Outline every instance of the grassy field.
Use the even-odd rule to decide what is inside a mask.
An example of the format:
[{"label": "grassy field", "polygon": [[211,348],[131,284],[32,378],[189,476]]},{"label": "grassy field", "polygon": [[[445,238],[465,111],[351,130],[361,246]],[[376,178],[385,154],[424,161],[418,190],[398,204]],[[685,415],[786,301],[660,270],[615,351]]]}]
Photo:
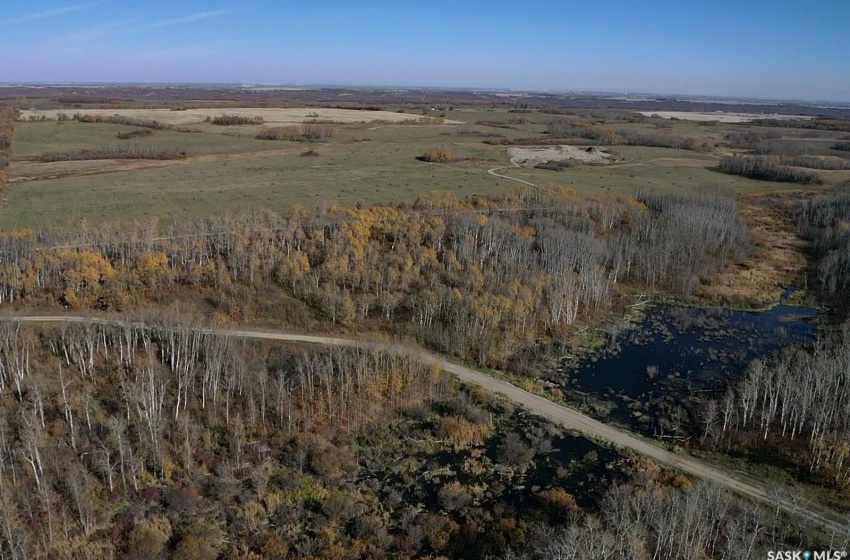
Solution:
[{"label": "grassy field", "polygon": [[[16,169],[34,174],[39,169],[55,179],[16,181],[0,214],[0,227],[38,226],[65,220],[74,221],[83,218],[92,221],[158,216],[167,220],[264,205],[281,211],[294,204],[313,205],[326,202],[352,204],[358,202],[412,202],[420,192],[438,189],[454,191],[460,197],[503,192],[511,186],[510,182],[487,175],[486,170],[424,163],[415,159],[416,155],[436,144],[451,145],[437,134],[440,127],[384,128],[374,130],[349,130],[331,143],[321,144],[263,141],[242,137],[229,137],[218,134],[183,134],[193,142],[208,141],[203,154],[177,161],[131,161],[65,162],[54,164],[19,164]],[[462,157],[500,156],[501,148],[476,146],[450,146]],[[319,157],[301,157],[301,153],[308,149],[319,151]],[[219,150],[221,142],[233,143],[234,150]],[[155,143],[158,134],[143,140]],[[25,122],[23,129],[33,125]]]},{"label": "grassy field", "polygon": [[[707,153],[674,149],[633,146],[611,147],[624,159],[612,165],[580,165],[559,172],[511,165],[506,145],[491,145],[484,141],[548,140],[543,133],[547,123],[561,119],[594,121],[588,116],[560,116],[541,113],[517,114],[501,110],[450,111],[430,116],[445,115],[448,124],[388,123],[387,114],[406,120],[419,115],[384,112],[326,110],[338,120],[349,120],[348,124],[336,124],[337,136],[323,143],[255,140],[261,125],[219,126],[201,122],[192,125],[193,133],[159,129],[152,135],[125,141],[115,135],[138,127],[73,121],[19,122],[13,145],[12,184],[0,206],[0,228],[47,225],[84,219],[90,221],[159,218],[165,221],[178,220],[224,211],[264,206],[283,211],[295,204],[310,206],[323,203],[413,202],[419,193],[436,190],[449,191],[462,198],[503,193],[520,185],[515,182],[489,174],[488,170],[529,183],[567,185],[584,194],[630,193],[639,187],[689,188],[706,185],[721,185],[742,193],[789,188],[793,185],[751,180],[712,171],[723,150]],[[187,151],[188,159],[167,161],[133,160],[99,160],[40,163],[32,159],[43,153],[101,149],[126,143]],[[729,131],[738,130],[734,124],[702,125],[693,121],[663,121],[655,119],[639,123],[603,123],[598,126],[646,133],[660,132],[720,142]],[[448,148],[457,160],[449,164],[431,164],[415,160],[417,155],[430,148]],[[263,118],[310,120],[312,114],[325,114],[323,109],[277,109]],[[135,117],[162,120],[173,113],[183,119],[204,117],[187,111],[140,112]],[[809,133],[805,141],[825,145],[836,137],[833,133]],[[823,173],[830,184],[850,176],[847,172]],[[781,128],[782,134],[801,139],[802,131]],[[211,114],[239,114],[239,110],[210,109]],[[301,157],[306,149],[320,152],[318,157]],[[375,122],[353,122],[355,118],[382,118]],[[245,114],[266,110],[244,109]]]}]

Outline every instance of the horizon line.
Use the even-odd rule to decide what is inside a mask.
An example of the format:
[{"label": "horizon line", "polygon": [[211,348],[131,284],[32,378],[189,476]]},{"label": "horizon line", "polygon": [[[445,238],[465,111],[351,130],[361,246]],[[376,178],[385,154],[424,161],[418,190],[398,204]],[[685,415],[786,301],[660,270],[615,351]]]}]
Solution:
[{"label": "horizon line", "polygon": [[186,87],[221,86],[232,86],[236,88],[272,87],[310,89],[402,89],[444,91],[464,91],[505,92],[547,94],[570,94],[594,96],[606,95],[698,98],[746,101],[763,101],[793,103],[833,103],[850,107],[850,100],[841,100],[825,98],[786,98],[728,94],[688,93],[640,91],[610,90],[587,88],[528,88],[485,86],[440,86],[397,84],[290,83],[282,82],[212,81],[208,82],[194,81],[186,82],[126,81],[0,81],[0,87],[53,86],[131,86],[135,87],[154,86],[181,86]]}]

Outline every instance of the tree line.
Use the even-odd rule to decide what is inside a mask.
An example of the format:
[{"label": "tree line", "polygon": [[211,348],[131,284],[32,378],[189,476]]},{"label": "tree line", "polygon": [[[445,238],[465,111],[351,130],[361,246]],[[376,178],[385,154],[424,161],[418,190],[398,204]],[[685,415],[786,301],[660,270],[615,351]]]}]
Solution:
[{"label": "tree line", "polygon": [[0,107],[0,195],[8,188],[9,181],[6,169],[9,165],[11,157],[11,148],[14,136],[18,112],[14,107]]},{"label": "tree line", "polygon": [[133,130],[126,132],[120,132],[115,135],[119,139],[130,139],[140,137],[151,136],[156,132],[152,129],[146,128],[139,129]]},{"label": "tree line", "polygon": [[[92,150],[86,149],[62,152],[49,152],[40,154],[34,157],[35,161],[47,163],[52,162],[109,159],[138,159],[165,160],[184,159],[189,156],[186,151],[179,148],[139,144],[119,144]],[[124,134],[124,138],[134,137]]]},{"label": "tree line", "polygon": [[207,117],[205,122],[210,122],[215,125],[229,126],[236,125],[243,125],[262,124],[264,120],[262,117],[258,116],[253,117],[234,115],[221,115],[213,117]]},{"label": "tree line", "polygon": [[850,419],[846,414],[850,401],[850,384],[846,375],[850,369],[850,324],[846,324],[840,332],[831,334],[812,351],[791,349],[770,360],[754,360],[743,378],[728,389],[723,399],[709,403],[704,413],[703,440],[712,446],[724,445],[744,449],[753,445],[753,439],[777,441],[776,449],[790,460],[814,473],[821,473],[839,488],[850,487]]},{"label": "tree line", "polygon": [[549,123],[544,132],[554,138],[579,138],[589,140],[602,145],[628,145],[658,147],[702,151],[709,151],[714,148],[711,143],[694,138],[668,134],[650,134],[627,129],[614,129],[597,127],[590,123],[581,121],[558,120]]},{"label": "tree line", "polygon": [[256,308],[277,309],[276,319],[302,325],[312,317],[338,327],[371,325],[413,335],[421,342],[455,356],[501,366],[541,337],[559,336],[575,322],[611,310],[622,282],[643,290],[663,290],[686,295],[725,266],[748,255],[749,238],[733,199],[707,190],[693,195],[642,191],[631,197],[582,200],[560,190],[539,190],[503,200],[481,200],[474,206],[443,195],[423,196],[413,207],[373,206],[358,208],[325,207],[311,211],[297,210],[287,217],[266,211],[217,216],[170,226],[143,223],[55,228],[38,232],[23,229],[0,236],[0,304],[42,301],[60,302],[74,308],[126,309],[188,290],[210,294],[222,313],[241,320],[249,303],[266,293],[277,294]]},{"label": "tree line", "polygon": [[759,156],[725,156],[719,160],[718,168],[721,172],[759,180],[805,184],[823,184],[822,176],[812,172],[791,167],[789,161],[779,157]]},{"label": "tree line", "polygon": [[[795,526],[776,512],[765,511],[758,506],[738,499],[706,483],[698,483],[677,488],[655,486],[639,482],[615,486],[604,496],[600,513],[573,519],[561,527],[541,526],[527,548],[500,556],[499,560],[538,560],[588,558],[609,558],[643,560],[700,560],[705,559],[732,560],[740,558],[767,558],[768,551],[786,549],[795,550],[801,547],[818,548],[812,544],[796,544],[801,526]],[[838,535],[823,543],[822,548],[840,550],[848,545],[848,535]]]},{"label": "tree line", "polygon": [[266,140],[291,141],[309,142],[318,141],[323,141],[336,136],[338,132],[336,128],[332,126],[323,124],[305,124],[280,127],[267,127],[262,129],[256,136],[257,139]]},{"label": "tree line", "polygon": [[[158,130],[171,130],[176,128],[173,125],[154,120],[137,118],[117,115],[106,116],[102,115],[80,114],[73,115],[70,119],[63,119],[66,120],[74,120],[83,123],[103,123],[127,125]],[[63,120],[59,113],[59,120]]]},{"label": "tree line", "polygon": [[823,299],[838,304],[841,314],[846,314],[850,300],[850,225],[850,189],[846,185],[833,192],[815,197],[801,204],[797,211],[796,222],[801,235],[810,242],[811,264],[809,268],[809,289],[816,291]]},{"label": "tree line", "polygon": [[850,132],[850,120],[846,117],[831,117],[823,116],[810,119],[776,119],[770,118],[756,119],[750,122],[754,125],[778,128],[791,128],[817,130],[824,130],[844,132]]}]

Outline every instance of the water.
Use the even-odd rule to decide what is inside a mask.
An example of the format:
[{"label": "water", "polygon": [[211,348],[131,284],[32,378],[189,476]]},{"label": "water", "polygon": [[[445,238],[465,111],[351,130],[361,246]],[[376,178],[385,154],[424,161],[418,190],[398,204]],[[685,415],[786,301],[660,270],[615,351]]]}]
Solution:
[{"label": "water", "polygon": [[639,325],[617,332],[610,332],[603,348],[577,361],[566,359],[559,373],[551,377],[585,404],[592,403],[598,414],[655,435],[664,427],[661,416],[679,403],[713,398],[732,376],[741,375],[753,358],[769,356],[784,347],[814,341],[817,310],[781,304],[763,312],[748,312],[723,309],[703,309],[678,306],[660,305],[649,308]]}]

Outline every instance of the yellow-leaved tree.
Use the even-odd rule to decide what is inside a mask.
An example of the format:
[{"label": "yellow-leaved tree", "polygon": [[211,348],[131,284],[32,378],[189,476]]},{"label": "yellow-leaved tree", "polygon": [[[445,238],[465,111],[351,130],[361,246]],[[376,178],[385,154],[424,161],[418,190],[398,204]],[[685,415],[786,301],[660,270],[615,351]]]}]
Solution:
[{"label": "yellow-leaved tree", "polygon": [[63,298],[66,304],[73,308],[92,307],[104,293],[104,285],[115,276],[116,272],[111,264],[98,253],[88,250],[79,251],[69,250],[63,250],[60,255],[62,263],[62,275],[64,286]]}]

